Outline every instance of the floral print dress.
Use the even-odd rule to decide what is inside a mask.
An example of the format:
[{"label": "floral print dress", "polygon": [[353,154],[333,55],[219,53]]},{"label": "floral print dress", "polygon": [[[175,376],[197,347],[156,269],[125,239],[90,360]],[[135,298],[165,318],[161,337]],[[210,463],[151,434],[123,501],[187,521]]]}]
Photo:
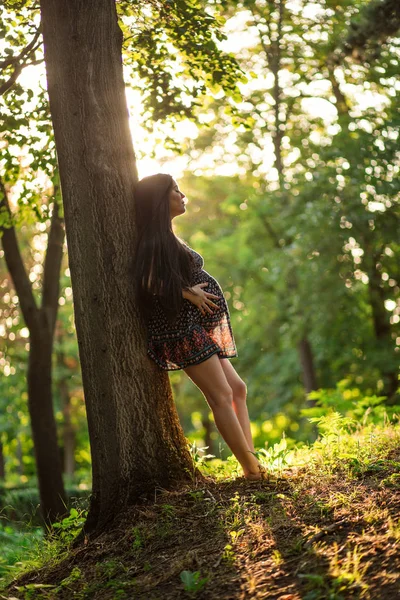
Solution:
[{"label": "floral print dress", "polygon": [[157,298],[154,299],[154,308],[148,324],[148,354],[163,370],[176,370],[200,363],[208,359],[211,355],[216,354],[221,358],[230,358],[238,356],[230,321],[229,309],[221,288],[217,281],[207,272],[203,269],[204,263],[203,257],[185,244],[186,249],[194,256],[191,286],[206,282],[209,286],[203,287],[204,291],[220,296],[218,299],[210,299],[219,307],[218,309],[211,307],[213,314],[207,313],[203,316],[199,309],[187,299],[183,299],[183,304],[173,328]]}]

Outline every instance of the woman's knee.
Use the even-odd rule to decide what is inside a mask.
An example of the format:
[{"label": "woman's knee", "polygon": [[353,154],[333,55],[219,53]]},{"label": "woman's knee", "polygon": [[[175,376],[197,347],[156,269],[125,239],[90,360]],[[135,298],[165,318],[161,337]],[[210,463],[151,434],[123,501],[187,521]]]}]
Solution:
[{"label": "woman's knee", "polygon": [[247,388],[246,384],[243,380],[239,378],[235,383],[232,389],[233,395],[233,399],[236,400],[242,401],[246,401],[247,392]]},{"label": "woman's knee", "polygon": [[210,404],[211,408],[227,408],[232,407],[233,403],[233,392],[231,386],[225,387],[218,390],[212,392],[207,395],[207,399]]}]

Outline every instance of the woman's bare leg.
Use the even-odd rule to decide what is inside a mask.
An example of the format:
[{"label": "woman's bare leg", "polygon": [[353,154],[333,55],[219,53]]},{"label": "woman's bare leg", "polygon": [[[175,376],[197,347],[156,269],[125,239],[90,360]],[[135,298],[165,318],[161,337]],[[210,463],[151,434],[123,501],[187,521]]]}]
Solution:
[{"label": "woman's bare leg", "polygon": [[221,358],[220,362],[228,382],[233,392],[233,407],[247,441],[249,448],[252,452],[255,452],[254,446],[252,438],[251,429],[246,401],[247,393],[247,388],[245,383],[239,376],[228,358]]},{"label": "woman's bare leg", "polygon": [[259,461],[251,454],[249,446],[239,421],[233,408],[233,393],[224,372],[217,354],[214,354],[208,359],[199,364],[188,367],[184,370],[189,377],[201,391],[205,397],[214,415],[214,419],[217,427],[223,438],[241,465],[243,469],[245,477],[254,478],[259,478]]}]

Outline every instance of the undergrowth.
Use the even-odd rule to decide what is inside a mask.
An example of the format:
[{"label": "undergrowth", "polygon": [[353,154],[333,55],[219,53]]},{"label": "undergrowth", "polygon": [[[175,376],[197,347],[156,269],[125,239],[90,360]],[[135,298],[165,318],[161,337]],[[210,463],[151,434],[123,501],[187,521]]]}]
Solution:
[{"label": "undergrowth", "polygon": [[313,444],[288,444],[285,437],[271,447],[257,449],[259,461],[275,476],[268,482],[250,483],[240,477],[241,470],[234,456],[222,461],[206,453],[207,448],[190,447],[194,464],[209,477],[208,481],[161,494],[155,502],[128,511],[118,529],[118,540],[110,533],[89,545],[81,564],[75,556],[72,544],[86,517],[86,510],[72,508],[69,516],[54,526],[54,532],[43,537],[37,529],[15,533],[10,523],[3,523],[0,534],[3,551],[0,567],[4,598],[98,599],[240,598],[263,598],[264,591],[292,600],[346,600],[350,598],[395,598],[393,590],[400,584],[399,567],[400,521],[400,429],[397,406],[388,412],[377,397],[352,402],[347,398],[346,409],[336,391],[314,394],[315,406],[303,412],[318,428],[318,438]]}]

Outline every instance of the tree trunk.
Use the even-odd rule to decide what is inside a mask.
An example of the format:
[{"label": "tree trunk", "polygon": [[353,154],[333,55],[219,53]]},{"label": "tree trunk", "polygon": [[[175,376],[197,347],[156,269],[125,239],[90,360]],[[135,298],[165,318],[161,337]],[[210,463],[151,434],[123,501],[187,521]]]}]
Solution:
[{"label": "tree trunk", "polygon": [[[391,336],[391,331],[389,315],[385,307],[385,293],[382,286],[381,275],[376,266],[379,258],[373,255],[372,258],[366,261],[368,278],[368,287],[369,297],[372,314],[373,327],[377,345],[377,349],[382,357],[387,358],[381,362],[380,369],[384,384],[383,392],[388,398],[389,404],[393,401],[399,386],[398,375],[398,359],[395,355],[395,343]],[[366,246],[368,251],[370,247]]]},{"label": "tree trunk", "polygon": [[134,503],[142,494],[153,493],[155,486],[168,487],[188,478],[194,467],[173,402],[168,375],[147,357],[145,327],[135,307],[132,281],[130,276],[135,238],[133,187],[136,177],[135,159],[129,129],[121,60],[122,34],[118,25],[114,0],[40,0],[49,96],[60,170],[76,324],[92,454],[92,499],[85,531],[98,534],[128,503]]},{"label": "tree trunk", "polygon": [[[374,249],[373,236],[367,223],[364,223],[365,229],[360,231],[364,253],[364,261],[369,280],[368,287],[369,301],[371,308],[373,328],[376,340],[376,354],[385,358],[379,361],[379,368],[384,384],[383,394],[387,395],[389,404],[396,402],[395,396],[399,386],[398,375],[398,360],[395,354],[395,346],[394,341],[391,337],[391,332],[389,316],[384,304],[385,300],[385,295],[381,280],[381,276],[376,266],[380,259],[380,255],[375,254]],[[338,56],[330,56],[327,62],[329,77],[336,100],[336,107],[341,118],[349,115],[349,106],[346,97],[342,92],[334,70]]]},{"label": "tree trunk", "polygon": [[[28,400],[40,492],[42,513],[46,523],[53,522],[66,512],[65,506],[66,498],[63,485],[61,463],[57,437],[57,433],[52,404],[51,374],[52,338],[44,333],[48,328],[44,322],[40,336],[31,335],[30,342],[30,349],[28,365]],[[46,316],[42,313],[42,317]]]},{"label": "tree trunk", "polygon": [[1,438],[0,441],[0,478],[3,482],[5,479],[5,461],[3,445]]},{"label": "tree trunk", "polygon": [[0,208],[4,208],[10,219],[10,223],[1,228],[3,246],[6,263],[18,296],[25,323],[30,333],[30,343],[27,380],[28,386],[28,402],[34,446],[42,514],[47,525],[65,513],[65,504],[66,497],[63,484],[61,467],[52,400],[51,376],[54,329],[58,306],[59,288],[59,276],[63,250],[64,232],[55,197],[44,267],[41,307],[38,307],[32,290],[32,286],[24,266],[11,216],[6,189],[0,180]]},{"label": "tree trunk", "polygon": [[315,371],[312,351],[310,343],[307,337],[303,337],[300,341],[298,345],[298,349],[300,358],[300,362],[302,367],[303,379],[305,390],[307,394],[312,391],[317,389],[317,383]]},{"label": "tree trunk", "polygon": [[211,435],[214,429],[213,427],[213,423],[209,417],[209,413],[208,411],[202,414],[202,424],[204,428],[205,432],[204,440],[205,446],[209,448],[205,452],[205,454],[214,454],[214,443]]},{"label": "tree trunk", "polygon": [[23,457],[22,446],[20,438],[17,438],[16,443],[16,456],[18,463],[17,470],[20,477],[24,475],[24,470]]}]

